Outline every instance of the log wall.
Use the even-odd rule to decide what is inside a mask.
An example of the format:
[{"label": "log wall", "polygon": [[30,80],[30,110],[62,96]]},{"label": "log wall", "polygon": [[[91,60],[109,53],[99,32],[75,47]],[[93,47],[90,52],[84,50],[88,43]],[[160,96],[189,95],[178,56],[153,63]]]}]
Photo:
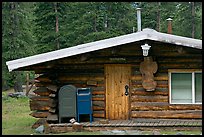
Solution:
[{"label": "log wall", "polygon": [[[57,116],[58,118],[58,97],[57,99],[59,89],[61,86],[70,84],[76,86],[77,88],[90,87],[92,90],[92,97],[93,113],[93,117],[96,118],[105,118],[105,89],[104,80],[103,69],[103,65],[101,65],[101,67],[96,74],[91,74],[91,72],[87,73],[86,72],[83,67],[81,67],[77,69],[72,69],[71,67],[62,71],[66,73],[59,72],[57,78],[60,84],[58,85],[54,82],[50,76],[52,74],[44,74],[36,78],[39,82],[35,84],[38,88],[34,91],[38,96],[31,98],[30,104],[30,108],[32,112],[33,111],[30,115],[31,115],[38,118],[43,118],[47,117],[47,120],[52,123],[52,122],[56,122],[58,121]],[[54,87],[56,86],[57,87],[57,91],[53,91],[53,90],[46,88],[51,85]],[[91,64],[89,69],[91,70],[92,65]],[[79,73],[81,72],[85,72],[85,73]],[[87,66],[86,69],[88,68]]]},{"label": "log wall", "polygon": [[157,81],[157,86],[155,91],[147,92],[143,89],[141,73],[139,71],[139,65],[143,60],[142,52],[139,46],[133,46],[132,44],[115,48],[111,48],[71,57],[57,60],[33,66],[27,69],[35,70],[36,73],[41,75],[35,79],[39,81],[35,84],[38,88],[34,91],[38,96],[31,98],[30,105],[31,111],[33,111],[30,115],[37,118],[47,118],[48,121],[53,122],[58,121],[58,105],[57,95],[60,87],[67,84],[71,84],[79,88],[84,87],[88,87],[92,88],[93,114],[94,119],[105,119],[105,110],[106,106],[105,102],[105,92],[106,90],[104,72],[104,64],[132,64],[131,85],[130,90],[131,94],[130,101],[130,118],[182,118],[187,119],[202,118],[202,105],[191,105],[187,104],[177,105],[170,105],[169,100],[168,69],[202,69],[202,55],[200,50],[193,50],[188,48],[184,48],[181,50],[177,50],[178,47],[172,46],[158,45],[158,43],[151,42],[152,47],[150,54],[157,63],[158,65],[158,70],[155,76],[155,81]]}]

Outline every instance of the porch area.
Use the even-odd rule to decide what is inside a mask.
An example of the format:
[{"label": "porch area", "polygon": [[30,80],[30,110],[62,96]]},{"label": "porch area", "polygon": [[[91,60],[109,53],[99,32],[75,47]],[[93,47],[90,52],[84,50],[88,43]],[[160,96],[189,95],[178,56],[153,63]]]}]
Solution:
[{"label": "porch area", "polygon": [[91,131],[114,130],[112,129],[123,130],[127,130],[146,129],[144,130],[155,128],[153,129],[157,129],[166,128],[164,129],[170,128],[174,128],[180,130],[187,130],[198,129],[202,130],[202,121],[201,119],[197,120],[193,119],[192,120],[184,119],[134,119],[130,120],[105,120],[93,121],[92,123],[88,122],[80,122],[80,125],[74,125],[70,123],[52,124],[48,124],[45,129],[45,132],[48,133],[59,133],[73,131],[83,131],[81,130]]}]

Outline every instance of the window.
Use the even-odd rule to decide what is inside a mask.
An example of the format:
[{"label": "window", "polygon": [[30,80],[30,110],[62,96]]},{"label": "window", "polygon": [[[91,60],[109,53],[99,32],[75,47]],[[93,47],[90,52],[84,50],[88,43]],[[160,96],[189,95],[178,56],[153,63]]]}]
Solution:
[{"label": "window", "polygon": [[185,71],[182,72],[181,70],[179,71],[177,70],[176,72],[175,70],[169,72],[170,88],[170,103],[173,104],[202,104],[202,73],[197,71],[193,71],[189,72]]}]

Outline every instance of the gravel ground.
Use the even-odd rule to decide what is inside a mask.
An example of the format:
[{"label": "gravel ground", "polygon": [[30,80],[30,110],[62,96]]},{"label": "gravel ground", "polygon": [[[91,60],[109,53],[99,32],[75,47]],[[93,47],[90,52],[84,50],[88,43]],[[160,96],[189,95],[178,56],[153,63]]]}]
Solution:
[{"label": "gravel ground", "polygon": [[[169,134],[159,133],[161,132],[156,130],[154,131],[148,131],[132,130],[108,130],[106,131],[99,131],[104,135],[167,135]],[[202,131],[199,133],[200,132],[194,133],[195,132],[189,133],[190,131],[188,133],[185,131],[173,131],[172,130],[171,135],[202,135]]]}]

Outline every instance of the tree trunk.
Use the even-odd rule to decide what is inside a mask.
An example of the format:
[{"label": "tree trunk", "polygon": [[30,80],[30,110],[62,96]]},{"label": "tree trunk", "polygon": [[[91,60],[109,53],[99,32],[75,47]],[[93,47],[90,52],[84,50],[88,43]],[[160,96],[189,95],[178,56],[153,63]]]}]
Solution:
[{"label": "tree trunk", "polygon": [[14,84],[14,91],[17,92],[23,92],[22,83],[21,76],[21,72],[18,71],[14,73],[15,77]]},{"label": "tree trunk", "polygon": [[193,2],[191,3],[192,13],[192,38],[196,37],[195,36],[195,2]]},{"label": "tree trunk", "polygon": [[157,16],[157,31],[160,32],[160,8],[161,2],[158,2]]},{"label": "tree trunk", "polygon": [[[13,31],[12,32],[12,44],[15,45],[16,43],[16,42],[18,31],[17,22],[18,24],[18,17],[16,11],[17,13],[16,9],[17,11],[16,7],[17,8],[19,3],[15,2],[11,2],[10,4],[10,8],[13,12],[12,13],[12,17],[11,17],[13,22],[12,27],[11,25]],[[17,92],[23,92],[22,84],[21,79],[21,74],[18,70],[17,72],[13,72],[14,82],[14,91]]]},{"label": "tree trunk", "polygon": [[95,13],[94,18],[94,31],[97,32],[98,32],[97,29],[97,15]]},{"label": "tree trunk", "polygon": [[[56,33],[58,33],[59,29],[58,17],[57,12],[58,12],[57,9],[57,2],[54,3],[54,4],[56,16]],[[61,48],[59,46],[58,34],[57,36],[57,40],[56,38],[57,45],[57,49]]]},{"label": "tree trunk", "polygon": [[107,14],[105,17],[104,28],[105,26],[105,31],[107,31],[108,27]]}]

